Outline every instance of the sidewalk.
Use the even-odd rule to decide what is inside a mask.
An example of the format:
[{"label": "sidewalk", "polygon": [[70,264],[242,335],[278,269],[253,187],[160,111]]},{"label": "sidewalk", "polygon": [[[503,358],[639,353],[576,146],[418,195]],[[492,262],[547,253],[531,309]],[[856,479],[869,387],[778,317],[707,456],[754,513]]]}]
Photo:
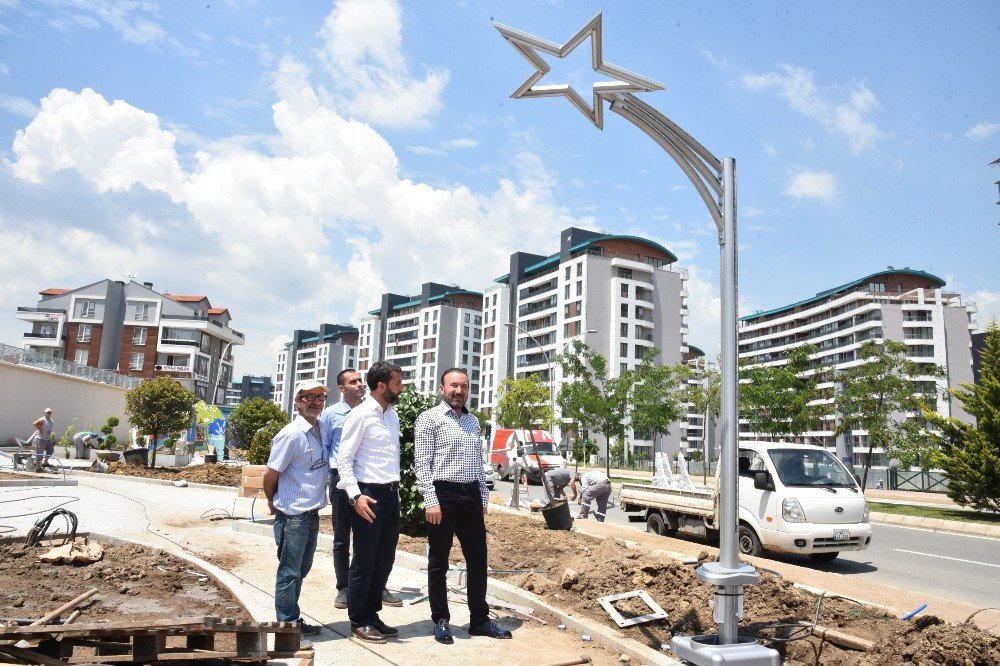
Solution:
[{"label": "sidewalk", "polygon": [[[78,515],[80,530],[139,542],[176,553],[186,552],[215,565],[213,573],[230,585],[257,621],[274,620],[273,589],[277,562],[273,537],[236,531],[230,521],[209,521],[200,516],[212,508],[249,517],[250,500],[236,498],[235,489],[192,485],[181,489],[141,480],[130,481],[93,474],[74,474],[80,485],[60,488],[6,488],[5,499],[27,498],[8,514],[36,511],[34,515],[2,520],[15,528],[14,535],[23,536],[38,519],[64,500],[52,496],[79,498],[65,507]],[[566,631],[504,616],[499,622],[514,631],[514,640],[501,641],[467,635],[468,611],[464,604],[451,602],[454,645],[439,645],[433,638],[427,602],[382,609],[381,619],[400,630],[400,637],[384,645],[363,644],[351,638],[347,610],[334,609],[335,585],[330,550],[320,548],[303,588],[301,606],[307,621],[325,627],[320,634],[312,638],[316,666],[389,664],[426,665],[446,663],[542,664],[569,659],[586,653],[599,666],[618,665],[619,652],[593,642],[584,642],[571,625]],[[387,586],[405,599],[417,598],[426,584],[426,572],[400,565],[399,556]],[[662,654],[657,663],[677,663]],[[320,520],[330,520],[328,507]]]}]

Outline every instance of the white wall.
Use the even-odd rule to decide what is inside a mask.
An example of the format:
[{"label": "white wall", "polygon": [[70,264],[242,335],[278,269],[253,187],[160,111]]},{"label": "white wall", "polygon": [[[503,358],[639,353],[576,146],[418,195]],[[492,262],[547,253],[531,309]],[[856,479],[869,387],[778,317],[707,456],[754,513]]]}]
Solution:
[{"label": "white wall", "polygon": [[14,436],[25,439],[31,434],[33,421],[40,417],[47,406],[53,408],[54,436],[60,438],[75,418],[74,431],[84,430],[91,426],[98,430],[110,416],[117,416],[121,422],[113,431],[120,441],[127,441],[130,425],[124,414],[126,389],[28,367],[0,362],[0,446],[15,445]]}]

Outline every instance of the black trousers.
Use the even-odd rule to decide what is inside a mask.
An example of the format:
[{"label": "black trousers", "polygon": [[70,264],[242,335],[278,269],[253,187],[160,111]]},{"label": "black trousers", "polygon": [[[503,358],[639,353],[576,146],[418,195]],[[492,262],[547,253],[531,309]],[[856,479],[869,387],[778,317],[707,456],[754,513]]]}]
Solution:
[{"label": "black trousers", "polygon": [[487,556],[486,535],[482,499],[478,482],[464,484],[436,481],[434,484],[442,514],[441,524],[428,526],[429,557],[428,574],[428,590],[432,620],[436,623],[443,619],[450,620],[447,596],[447,583],[448,559],[454,536],[458,537],[466,564],[467,574],[467,596],[470,613],[470,627],[480,624],[489,620],[489,611],[486,601],[487,573]]},{"label": "black trousers", "polygon": [[337,485],[340,479],[339,473],[335,468],[330,475],[329,495],[332,511],[333,541],[333,562],[337,591],[348,588],[348,577],[350,553],[351,517],[354,511],[349,502],[346,490],[338,490]]},{"label": "black trousers", "polygon": [[348,579],[348,613],[352,628],[370,625],[377,619],[382,606],[382,595],[393,566],[399,533],[400,515],[398,484],[370,484],[360,483],[361,493],[375,500],[369,507],[375,515],[375,520],[371,523],[359,516],[352,506],[351,521],[354,544]]}]

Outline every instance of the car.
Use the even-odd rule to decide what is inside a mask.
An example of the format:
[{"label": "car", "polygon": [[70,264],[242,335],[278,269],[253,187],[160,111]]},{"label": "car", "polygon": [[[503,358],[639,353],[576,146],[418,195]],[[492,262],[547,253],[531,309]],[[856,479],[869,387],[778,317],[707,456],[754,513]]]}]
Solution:
[{"label": "car", "polygon": [[483,467],[486,479],[486,485],[489,490],[493,490],[495,485],[495,477],[496,479],[495,471],[491,465],[487,463],[483,463]]}]

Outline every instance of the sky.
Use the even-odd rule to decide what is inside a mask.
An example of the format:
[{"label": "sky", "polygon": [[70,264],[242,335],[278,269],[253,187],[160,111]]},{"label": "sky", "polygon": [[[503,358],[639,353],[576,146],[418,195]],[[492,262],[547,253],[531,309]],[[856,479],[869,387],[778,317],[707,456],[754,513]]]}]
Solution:
[{"label": "sky", "polygon": [[[0,248],[0,341],[19,346],[27,325],[15,318],[16,306],[35,306],[42,288],[76,288],[106,278],[151,281],[158,292],[206,294],[215,307],[227,307],[248,343],[235,351],[237,373],[273,375],[275,353],[295,329],[358,321],[386,291],[412,295],[428,280],[482,291],[506,271],[511,252],[556,253],[559,230],[571,226],[649,237],[673,251],[689,274],[689,342],[715,355],[719,345],[718,248],[714,223],[693,187],[673,161],[635,127],[611,112],[599,131],[564,98],[513,100],[509,95],[535,70],[495,30],[496,21],[561,44],[602,10],[604,60],[664,83],[665,90],[640,95],[719,157],[735,157],[737,168],[740,315],[782,306],[892,266],[928,270],[977,307],[980,326],[1000,313],[1000,209],[997,205],[1000,142],[1000,3],[988,0],[955,3],[900,1],[869,3],[470,0],[290,2],[106,0],[0,0]],[[608,78],[591,71],[589,40],[552,66],[540,84],[570,83],[588,99],[591,84]]]}]

